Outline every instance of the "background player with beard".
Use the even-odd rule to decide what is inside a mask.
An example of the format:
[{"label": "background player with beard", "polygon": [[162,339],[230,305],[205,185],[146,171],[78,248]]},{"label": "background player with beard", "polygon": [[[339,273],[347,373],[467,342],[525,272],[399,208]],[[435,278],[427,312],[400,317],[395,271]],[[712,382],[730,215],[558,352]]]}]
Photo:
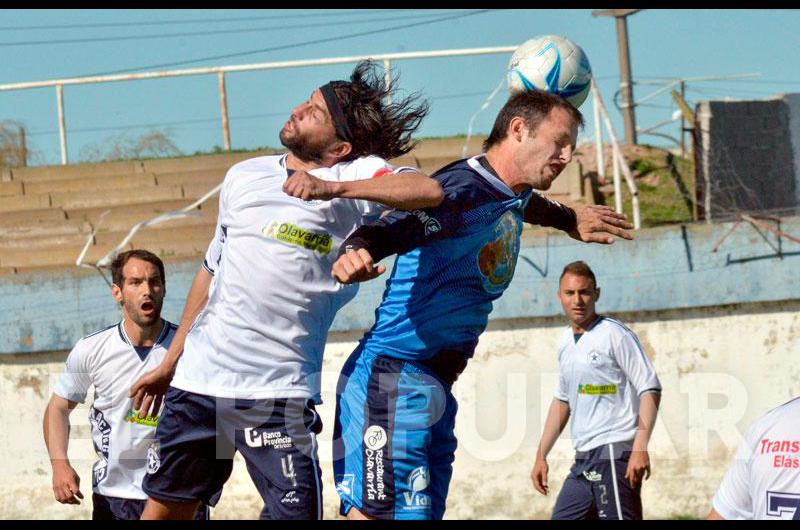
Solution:
[{"label": "background player with beard", "polygon": [[[164,411],[157,432],[159,450],[157,463],[143,484],[150,498],[142,518],[188,518],[199,502],[213,503],[231,473],[233,453],[239,451],[263,500],[262,518],[321,519],[321,487],[316,438],[322,427],[314,405],[319,402],[322,355],[328,331],[337,310],[356,294],[355,286],[342,286],[331,277],[331,267],[339,245],[357,226],[377,218],[387,207],[412,208],[436,205],[443,199],[439,183],[411,168],[395,169],[385,161],[408,152],[413,146],[410,137],[428,111],[427,103],[418,103],[416,95],[399,99],[373,63],[359,62],[348,81],[333,81],[313,91],[309,99],[294,109],[279,135],[289,153],[255,158],[236,164],[228,172],[222,187],[216,233],[188,295],[179,330],[162,365],[136,383],[130,391],[143,415],[166,394]],[[313,197],[334,199],[328,202],[305,200]]]},{"label": "background player with beard", "polygon": [[[121,322],[83,338],[75,346],[67,358],[64,371],[57,383],[44,415],[44,436],[53,471],[53,489],[56,501],[67,504],[80,504],[83,495],[80,489],[80,479],[67,457],[70,426],[69,415],[79,402],[83,402],[90,386],[95,386],[95,399],[90,410],[90,419],[95,448],[100,459],[93,468],[93,519],[139,519],[147,497],[140,487],[144,475],[148,449],[154,438],[157,415],[138,420],[128,393],[129,387],[137,378],[160,364],[173,337],[176,326],[162,319],[161,312],[165,289],[164,265],[158,257],[146,250],[133,250],[119,254],[111,265],[113,283],[112,295],[122,308],[123,318]],[[198,510],[197,517],[206,517],[206,510]]]}]

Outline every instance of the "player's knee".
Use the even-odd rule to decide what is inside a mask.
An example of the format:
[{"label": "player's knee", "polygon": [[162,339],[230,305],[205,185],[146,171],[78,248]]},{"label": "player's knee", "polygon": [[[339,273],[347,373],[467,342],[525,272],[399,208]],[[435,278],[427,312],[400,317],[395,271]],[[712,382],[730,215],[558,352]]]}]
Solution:
[{"label": "player's knee", "polygon": [[346,516],[348,520],[374,520],[375,518],[368,515],[362,512],[358,509],[354,507],[351,507]]},{"label": "player's knee", "polygon": [[195,501],[179,502],[158,500],[150,497],[141,516],[141,520],[192,520],[200,504],[200,501]]}]

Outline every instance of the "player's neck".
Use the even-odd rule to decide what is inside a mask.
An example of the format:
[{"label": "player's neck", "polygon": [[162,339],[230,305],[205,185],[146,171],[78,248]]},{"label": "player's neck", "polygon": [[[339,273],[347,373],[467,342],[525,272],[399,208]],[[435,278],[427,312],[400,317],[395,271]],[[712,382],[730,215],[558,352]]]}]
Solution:
[{"label": "player's neck", "polygon": [[582,334],[591,329],[600,317],[595,312],[591,317],[584,320],[580,322],[571,321],[572,330],[574,334]]},{"label": "player's neck", "polygon": [[321,160],[311,161],[302,160],[290,151],[286,159],[286,168],[295,171],[308,171],[324,167],[331,167],[339,161],[331,157],[325,157]]},{"label": "player's neck", "polygon": [[123,319],[123,325],[128,338],[131,342],[132,346],[139,347],[148,347],[153,346],[155,342],[160,335],[165,324],[161,317],[151,325],[143,327],[138,325],[131,319],[127,317]]},{"label": "player's neck", "polygon": [[518,194],[530,187],[515,177],[515,172],[513,166],[513,159],[507,151],[504,142],[491,148],[485,153],[485,157],[489,164],[493,169],[499,179],[505,183],[514,193]]}]

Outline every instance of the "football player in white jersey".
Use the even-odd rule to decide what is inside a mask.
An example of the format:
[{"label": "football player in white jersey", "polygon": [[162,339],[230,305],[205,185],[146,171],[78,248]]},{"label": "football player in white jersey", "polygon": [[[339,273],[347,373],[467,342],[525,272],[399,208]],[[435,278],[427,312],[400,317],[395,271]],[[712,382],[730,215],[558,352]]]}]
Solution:
[{"label": "football player in white jersey", "polygon": [[570,417],[572,442],[576,450],[576,460],[561,490],[552,514],[552,519],[642,519],[641,494],[642,480],[650,476],[650,464],[647,448],[654,425],[660,400],[661,386],[652,364],[643,350],[635,334],[620,322],[597,314],[594,308],[600,294],[593,271],[582,261],[567,264],[561,275],[558,296],[570,324],[559,339],[559,385],[547,416],[531,477],[535,489],[544,495],[548,493],[548,466],[546,458]]},{"label": "football player in white jersey", "polygon": [[713,500],[708,519],[783,519],[800,520],[800,398],[796,398],[769,412],[754,422],[746,434],[740,447]]},{"label": "football player in white jersey", "polygon": [[189,292],[179,328],[163,363],[133,386],[131,392],[143,412],[157,406],[164,395],[165,405],[157,431],[158,453],[143,485],[150,498],[142,518],[188,518],[200,502],[212,503],[231,473],[233,452],[239,451],[263,500],[262,518],[321,519],[321,490],[316,438],[322,427],[314,405],[320,402],[320,378],[324,345],[335,313],[357,293],[355,285],[343,285],[332,279],[331,268],[341,243],[355,228],[378,217],[386,208],[418,208],[440,204],[443,194],[437,182],[411,168],[394,168],[385,161],[407,153],[413,146],[410,137],[429,109],[415,94],[400,100],[372,62],[357,64],[349,81],[333,81],[313,91],[309,99],[295,108],[279,135],[289,154],[252,158],[231,167],[220,192],[217,231]]},{"label": "football player in white jersey", "polygon": [[160,364],[175,333],[176,326],[160,318],[165,289],[164,265],[157,256],[145,250],[131,250],[118,255],[111,265],[113,284],[111,293],[122,309],[123,318],[120,322],[80,339],[67,357],[64,371],[58,381],[44,414],[44,437],[52,465],[54,494],[57,501],[66,504],[80,504],[83,495],[80,489],[80,478],[69,462],[68,451],[70,424],[69,415],[79,402],[84,402],[90,386],[95,386],[94,399],[89,415],[95,449],[99,458],[93,468],[93,519],[139,519],[147,498],[141,487],[147,464],[148,450],[154,439],[158,412],[140,419],[128,394],[131,383]]}]

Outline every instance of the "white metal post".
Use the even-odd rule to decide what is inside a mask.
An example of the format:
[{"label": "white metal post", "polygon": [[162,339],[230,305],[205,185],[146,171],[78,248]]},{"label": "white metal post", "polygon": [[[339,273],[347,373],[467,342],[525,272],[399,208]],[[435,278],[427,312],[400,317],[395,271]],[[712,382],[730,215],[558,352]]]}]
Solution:
[{"label": "white metal post", "polygon": [[222,122],[224,147],[226,151],[231,151],[231,146],[229,124],[226,93],[225,82],[225,72],[218,72],[218,83],[220,98],[220,103]]},{"label": "white metal post", "polygon": [[598,93],[593,92],[592,104],[593,108],[596,146],[596,159],[598,179],[601,183],[605,183],[605,167],[603,146],[602,129],[600,121],[599,105],[597,101],[596,101],[599,96]]},{"label": "white metal post", "polygon": [[[392,78],[391,71],[391,60],[387,58],[383,60],[384,70],[384,79],[387,87],[391,87]],[[390,106],[392,102],[391,94],[387,94],[385,104]]]},{"label": "white metal post", "polygon": [[65,118],[63,96],[63,85],[57,84],[56,86],[58,109],[61,155],[62,165],[67,165],[68,163],[67,144],[65,122]]},{"label": "white metal post", "polygon": [[621,180],[620,175],[619,152],[618,154],[619,148],[617,142],[612,142],[612,161],[614,185],[615,203],[615,211],[618,213],[622,213],[623,209],[622,203]]}]

